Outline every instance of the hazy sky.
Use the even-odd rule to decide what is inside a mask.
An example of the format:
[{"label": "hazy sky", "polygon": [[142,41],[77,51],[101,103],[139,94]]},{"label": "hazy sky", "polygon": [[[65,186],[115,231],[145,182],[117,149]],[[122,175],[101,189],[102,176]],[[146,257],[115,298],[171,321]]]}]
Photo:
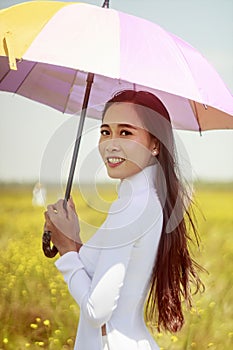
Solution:
[{"label": "hazy sky", "polygon": [[[110,1],[110,7],[142,17],[157,23],[167,30],[181,37],[195,47],[211,62],[225,82],[231,92],[233,92],[233,0],[227,0],[114,0]],[[1,152],[0,165],[0,181],[37,181],[40,175],[41,165],[47,145],[53,136],[56,129],[64,122],[65,118],[61,113],[23,98],[0,92],[0,148]],[[184,132],[179,133],[190,159],[196,177],[205,180],[233,180],[233,131],[207,131],[200,137],[198,133]],[[85,152],[92,150],[97,142],[97,134],[94,138],[90,132],[91,139],[83,145]],[[24,1],[0,0],[0,9]],[[82,1],[101,6],[103,1]],[[83,166],[84,177],[88,178],[89,171]],[[68,165],[68,161],[63,163],[64,169]],[[80,165],[84,158],[82,154],[80,160]],[[88,123],[87,131],[92,124]]]}]

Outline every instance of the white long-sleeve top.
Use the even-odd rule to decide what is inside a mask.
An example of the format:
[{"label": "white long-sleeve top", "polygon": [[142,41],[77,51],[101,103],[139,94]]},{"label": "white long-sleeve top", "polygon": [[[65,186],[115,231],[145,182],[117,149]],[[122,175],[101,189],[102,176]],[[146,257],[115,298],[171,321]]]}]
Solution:
[{"label": "white long-sleeve top", "polygon": [[156,255],[161,232],[163,219],[162,210],[155,187],[156,165],[146,168],[132,177],[125,179],[121,182],[118,193],[118,198],[111,206],[106,220],[91,239],[81,247],[79,253],[69,252],[58,259],[55,264],[63,275],[71,294],[80,307],[80,316],[78,330],[75,345],[75,350],[102,350],[102,344],[101,327],[106,324],[108,346],[110,350],[158,350],[159,348],[151,336],[144,322],[143,307],[148,292],[150,279]]}]

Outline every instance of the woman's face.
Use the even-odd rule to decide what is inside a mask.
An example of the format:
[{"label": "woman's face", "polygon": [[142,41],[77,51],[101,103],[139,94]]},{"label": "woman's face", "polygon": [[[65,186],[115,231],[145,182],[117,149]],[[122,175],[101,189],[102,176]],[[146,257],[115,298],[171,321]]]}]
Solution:
[{"label": "woman's face", "polygon": [[108,175],[112,178],[124,179],[137,173],[149,165],[154,164],[154,157],[152,156],[152,152],[157,146],[157,140],[147,131],[143,127],[143,125],[134,107],[134,104],[125,102],[123,103],[113,103],[106,111],[101,128],[101,135],[99,141],[99,150],[107,169]]}]

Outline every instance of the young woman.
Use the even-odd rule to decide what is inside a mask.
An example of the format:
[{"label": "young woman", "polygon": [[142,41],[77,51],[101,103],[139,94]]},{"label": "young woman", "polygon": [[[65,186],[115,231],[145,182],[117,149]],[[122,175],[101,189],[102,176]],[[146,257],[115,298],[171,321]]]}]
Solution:
[{"label": "young woman", "polygon": [[118,198],[111,206],[105,222],[87,243],[82,244],[79,235],[79,223],[72,199],[68,201],[67,210],[64,209],[62,199],[53,205],[48,205],[45,227],[52,232],[52,241],[58,249],[61,256],[56,262],[56,266],[62,273],[72,295],[80,307],[80,318],[75,346],[75,350],[154,350],[159,349],[147,328],[144,319],[144,310],[146,321],[152,326],[172,332],[179,332],[184,322],[182,307],[182,299],[191,306],[191,287],[190,282],[194,284],[196,291],[201,289],[202,284],[197,274],[198,266],[192,259],[188,249],[189,231],[194,230],[194,236],[198,242],[195,226],[190,214],[190,203],[188,195],[180,182],[175,160],[173,135],[169,114],[160,100],[149,92],[126,90],[115,95],[105,106],[99,143],[99,150],[110,177],[120,179]]}]

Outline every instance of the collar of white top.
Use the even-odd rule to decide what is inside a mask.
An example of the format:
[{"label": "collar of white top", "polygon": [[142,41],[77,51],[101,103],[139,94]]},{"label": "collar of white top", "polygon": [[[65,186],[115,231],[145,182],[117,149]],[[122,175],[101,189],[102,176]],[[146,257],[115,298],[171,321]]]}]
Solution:
[{"label": "collar of white top", "polygon": [[119,186],[118,193],[118,198],[122,197],[140,193],[141,192],[147,191],[152,188],[155,188],[156,178],[156,174],[158,165],[157,164],[146,167],[139,172],[127,178],[122,180]]}]

